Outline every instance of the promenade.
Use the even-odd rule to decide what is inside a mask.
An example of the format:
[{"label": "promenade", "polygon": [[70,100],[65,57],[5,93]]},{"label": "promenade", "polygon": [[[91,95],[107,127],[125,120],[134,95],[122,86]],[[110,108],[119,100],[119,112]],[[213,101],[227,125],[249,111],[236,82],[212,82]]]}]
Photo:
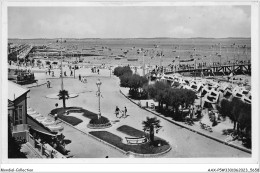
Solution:
[{"label": "promenade", "polygon": [[[119,80],[116,76],[110,76],[110,71],[107,69],[100,69],[100,75],[91,72],[90,68],[84,69],[76,70],[76,78],[70,77],[64,78],[64,88],[69,91],[70,94],[78,94],[78,97],[66,100],[66,107],[74,106],[81,107],[92,112],[97,113],[98,107],[98,99],[96,96],[97,87],[96,82],[99,78],[102,82],[101,89],[101,111],[102,115],[108,118],[112,121],[119,120],[119,121],[106,130],[113,133],[123,138],[126,137],[118,132],[116,128],[123,125],[128,125],[140,130],[142,130],[142,122],[148,117],[154,117],[154,114],[139,107],[120,93]],[[210,157],[248,157],[252,156],[248,153],[232,147],[228,146],[199,134],[193,132],[164,119],[165,118],[158,117],[163,127],[156,135],[168,141],[172,147],[172,150],[161,157],[170,158],[188,158],[201,157],[205,158]],[[66,147],[74,158],[91,158],[96,157],[103,158],[106,156],[117,158],[128,157],[115,149],[100,142],[85,134],[93,130],[86,127],[90,119],[84,117],[79,114],[75,114],[76,117],[83,120],[83,122],[74,127],[63,124],[64,128],[63,133],[70,142]],[[55,108],[55,103],[58,103],[60,108],[62,105],[62,100],[46,98],[46,95],[51,94],[58,93],[61,87],[60,85],[61,81],[57,76],[59,75],[59,70],[55,70],[55,77],[53,78],[44,72],[40,78],[51,81],[51,88],[48,88],[44,85],[30,88],[28,103],[28,106],[33,108],[40,113],[47,116],[51,110]],[[129,117],[125,118],[117,119],[114,114],[116,105],[122,110],[126,105]],[[82,76],[87,76],[87,83],[83,83],[78,80],[79,73]],[[69,74],[68,69],[66,74]]]}]

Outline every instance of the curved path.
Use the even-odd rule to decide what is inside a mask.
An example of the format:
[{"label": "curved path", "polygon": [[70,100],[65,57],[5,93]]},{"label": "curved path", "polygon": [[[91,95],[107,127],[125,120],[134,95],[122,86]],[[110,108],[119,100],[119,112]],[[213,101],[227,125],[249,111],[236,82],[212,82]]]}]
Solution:
[{"label": "curved path", "polygon": [[[121,118],[120,121],[107,130],[113,133],[117,127],[124,125],[128,125],[140,130],[142,130],[142,122],[148,117],[154,117],[154,115],[142,109],[141,109],[126,98],[119,92],[119,79],[113,76],[109,78],[109,71],[105,73],[105,70],[101,70],[101,76],[94,74],[88,73],[87,68],[85,74],[88,74],[88,83],[84,84],[77,79],[72,79],[68,78],[64,79],[64,83],[65,89],[69,90],[70,93],[80,93],[77,98],[65,101],[67,106],[79,106],[94,112],[97,112],[98,107],[96,93],[97,89],[96,82],[99,77],[102,83],[101,88],[101,94],[104,98],[101,98],[101,109],[102,115],[107,117],[112,121],[117,119],[114,113],[116,105],[121,109],[123,109],[125,105],[128,110],[128,118]],[[166,140],[172,145],[173,150],[163,156],[163,157],[174,158],[215,157],[251,157],[251,155],[242,151],[220,143],[180,127],[158,117],[163,127],[157,135]],[[53,93],[58,91],[60,87],[60,80],[52,79],[52,83],[54,87],[49,89],[43,87],[33,88],[29,94],[31,97],[28,101],[28,106],[36,108],[37,106],[44,112],[38,111],[42,113],[49,113],[51,109],[55,108],[55,102],[58,102],[60,107],[63,104],[59,101],[43,98],[48,93]],[[80,132],[75,132],[75,136],[80,135]],[[98,145],[106,148],[107,146],[103,144]],[[114,155],[118,157],[124,157],[117,154]],[[81,74],[84,72],[82,68]]]}]

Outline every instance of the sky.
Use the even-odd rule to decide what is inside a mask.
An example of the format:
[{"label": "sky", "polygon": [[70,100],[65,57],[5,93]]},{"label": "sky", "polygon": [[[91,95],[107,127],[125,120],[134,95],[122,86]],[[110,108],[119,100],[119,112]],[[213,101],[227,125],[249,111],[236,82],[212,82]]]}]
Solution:
[{"label": "sky", "polygon": [[143,38],[166,37],[179,38],[202,37],[224,38],[227,37],[251,37],[251,6],[159,6],[108,6],[95,7],[8,7],[8,38],[79,38]]}]

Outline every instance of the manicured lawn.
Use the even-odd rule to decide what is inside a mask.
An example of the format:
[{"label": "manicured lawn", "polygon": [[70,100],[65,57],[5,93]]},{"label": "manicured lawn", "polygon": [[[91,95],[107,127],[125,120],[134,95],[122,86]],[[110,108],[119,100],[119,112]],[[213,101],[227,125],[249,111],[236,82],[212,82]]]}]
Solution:
[{"label": "manicured lawn", "polygon": [[57,108],[52,110],[51,113],[52,115],[53,113],[53,115],[57,113],[59,117],[60,114],[62,114],[67,110],[72,110],[69,112],[82,113],[83,113],[83,116],[88,117],[86,118],[92,119],[96,117],[97,115],[97,114],[84,109],[80,107],[67,107],[66,109],[62,108]]},{"label": "manicured lawn", "polygon": [[105,131],[91,131],[89,133],[111,144],[127,152],[129,151],[140,154],[156,154],[165,151],[170,148],[170,146],[165,140],[156,141],[161,143],[161,145],[160,147],[154,146],[149,143],[142,144],[138,145],[129,145],[122,143],[122,139],[118,136],[109,132]]},{"label": "manicured lawn", "polygon": [[[54,109],[50,112],[52,115],[57,114],[59,118],[65,121],[74,126],[77,125],[83,121],[75,117],[71,116],[66,116],[62,115],[64,114],[66,110],[69,110],[69,112],[79,113],[83,113],[82,115],[87,118],[91,119],[94,123],[97,123],[98,122],[94,120],[97,119],[97,114],[94,113],[84,109],[80,107],[69,107],[65,108],[58,108]],[[105,116],[104,118],[103,116],[102,121],[109,122],[109,121]]]},{"label": "manicured lawn", "polygon": [[130,136],[136,137],[140,137],[145,136],[145,133],[144,132],[131,127],[127,125],[124,125],[117,128],[117,130],[121,132]]},{"label": "manicured lawn", "polygon": [[72,116],[68,116],[61,115],[57,116],[64,121],[74,126],[75,126],[81,123],[82,122],[84,122],[82,120]]}]

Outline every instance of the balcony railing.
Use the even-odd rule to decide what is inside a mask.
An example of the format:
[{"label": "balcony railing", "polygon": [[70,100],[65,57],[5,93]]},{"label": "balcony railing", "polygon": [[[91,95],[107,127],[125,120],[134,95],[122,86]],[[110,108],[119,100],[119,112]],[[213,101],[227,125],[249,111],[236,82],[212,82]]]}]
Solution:
[{"label": "balcony railing", "polygon": [[28,137],[29,131],[28,124],[21,124],[13,126],[13,130],[12,135],[16,140],[17,142],[23,144],[21,143],[26,143],[28,141]]},{"label": "balcony railing", "polygon": [[29,124],[21,124],[13,126],[13,133],[15,133],[27,131],[29,130],[28,125]]}]

